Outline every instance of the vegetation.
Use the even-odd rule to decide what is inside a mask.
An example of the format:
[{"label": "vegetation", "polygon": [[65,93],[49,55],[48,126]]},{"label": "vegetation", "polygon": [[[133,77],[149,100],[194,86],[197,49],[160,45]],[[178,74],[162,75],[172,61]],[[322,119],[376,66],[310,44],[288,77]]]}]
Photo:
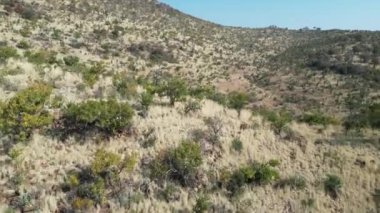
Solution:
[{"label": "vegetation", "polygon": [[80,133],[84,131],[91,131],[96,130],[105,133],[109,135],[113,135],[119,133],[128,128],[131,124],[131,119],[134,113],[131,107],[126,103],[119,103],[114,100],[107,101],[88,101],[78,104],[69,104],[64,111],[62,118],[64,122],[66,130]]},{"label": "vegetation", "polygon": [[326,193],[327,193],[334,199],[336,199],[339,195],[341,188],[343,184],[341,178],[335,175],[327,175],[327,177],[324,181],[324,186]]},{"label": "vegetation", "polygon": [[211,206],[211,204],[209,200],[209,197],[205,195],[201,195],[203,196],[199,196],[196,200],[196,203],[193,209],[193,212],[196,213],[203,213],[208,212]]},{"label": "vegetation", "polygon": [[49,99],[52,89],[48,86],[44,84],[36,84],[28,88],[19,92],[12,98],[6,103],[2,107],[2,113],[0,113],[0,131],[14,141],[24,141],[30,138],[32,134],[33,130],[48,126],[52,123],[52,116],[45,109],[45,105]]},{"label": "vegetation", "polygon": [[274,112],[276,111],[262,110],[264,109],[260,110],[259,109],[258,113],[271,123],[273,127],[277,133],[281,132],[286,125],[293,120],[291,116],[288,112],[284,111]]},{"label": "vegetation", "polygon": [[170,105],[174,105],[176,101],[182,100],[185,96],[187,93],[187,87],[184,81],[178,78],[174,77],[166,81],[161,85],[159,86],[158,90],[158,94],[161,96],[167,96],[170,100]]},{"label": "vegetation", "polygon": [[202,159],[200,146],[197,144],[192,142],[184,141],[176,148],[169,150],[162,154],[158,156],[158,159],[153,160],[150,164],[150,175],[151,179],[159,181],[165,180],[167,177],[180,183],[184,186],[191,186],[194,182],[194,175],[198,168],[202,163]]},{"label": "vegetation", "polygon": [[44,50],[40,50],[38,51],[27,51],[25,52],[25,56],[27,57],[29,62],[35,64],[39,65],[46,64],[52,64],[57,63],[56,55],[57,53],[52,51]]},{"label": "vegetation", "polygon": [[324,115],[323,116],[322,112],[316,112],[314,113],[305,113],[305,114],[301,116],[300,121],[301,122],[307,123],[311,125],[323,125],[321,126],[335,125],[339,124],[338,120],[330,116]]},{"label": "vegetation", "polygon": [[303,189],[306,187],[306,180],[303,176],[295,175],[297,176],[292,176],[288,178],[281,180],[275,185],[278,187],[279,187],[283,188],[287,186],[291,188],[292,189],[302,190]]},{"label": "vegetation", "polygon": [[134,97],[137,95],[136,86],[137,88],[137,82],[132,78],[122,74],[118,74],[113,77],[113,84],[116,89],[117,92],[123,97],[129,98]]},{"label": "vegetation", "polygon": [[190,100],[186,102],[184,112],[186,113],[184,114],[189,114],[191,112],[195,112],[201,109],[201,105],[199,101],[194,100]]},{"label": "vegetation", "polygon": [[233,195],[239,192],[244,185],[262,185],[271,183],[279,178],[279,173],[273,168],[274,166],[269,163],[259,164],[261,163],[251,163],[250,165],[243,167],[239,168],[238,170],[234,171],[229,180],[227,184],[227,190]]},{"label": "vegetation", "polygon": [[240,115],[240,111],[244,108],[243,107],[248,104],[248,97],[247,95],[243,93],[233,92],[234,93],[230,93],[228,97],[229,101],[228,106],[231,108],[236,109],[239,113]]},{"label": "vegetation", "polygon": [[231,148],[235,151],[239,153],[241,152],[243,148],[243,144],[241,140],[237,138],[236,138],[232,140]]},{"label": "vegetation", "polygon": [[0,63],[2,63],[6,62],[7,59],[11,58],[15,58],[19,56],[16,49],[12,47],[2,46],[4,47],[0,46]]},{"label": "vegetation", "polygon": [[72,208],[78,210],[87,210],[94,206],[94,204],[103,204],[106,200],[106,192],[112,192],[112,194],[117,194],[120,189],[118,189],[122,183],[120,176],[121,172],[130,173],[133,169],[136,163],[136,158],[133,156],[128,156],[124,159],[117,154],[100,149],[95,152],[94,159],[88,169],[86,168],[79,172],[73,172],[67,177],[63,187],[65,190],[75,195],[72,199]]}]

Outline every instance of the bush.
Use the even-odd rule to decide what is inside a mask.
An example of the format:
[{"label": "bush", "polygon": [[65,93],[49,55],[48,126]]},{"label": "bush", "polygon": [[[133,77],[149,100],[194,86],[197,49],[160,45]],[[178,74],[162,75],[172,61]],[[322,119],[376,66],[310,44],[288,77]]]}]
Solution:
[{"label": "bush", "polygon": [[159,92],[160,96],[165,96],[169,97],[170,101],[170,105],[172,105],[173,106],[175,102],[182,99],[187,93],[187,87],[184,81],[178,78],[172,77],[174,78],[171,78],[167,81],[160,85],[158,89],[158,94]]},{"label": "bush", "polygon": [[215,145],[215,144],[219,143],[221,133],[223,126],[222,120],[220,118],[216,117],[207,117],[209,118],[205,118],[204,121],[208,128],[208,132],[207,137],[208,141]]},{"label": "bush", "polygon": [[277,180],[279,178],[279,174],[275,169],[274,171],[273,166],[269,165],[269,163],[264,164],[256,163],[252,163],[252,164],[241,168],[235,171],[231,176],[227,184],[227,190],[233,195],[239,192],[243,186],[248,184],[261,185],[268,184],[273,181]]},{"label": "bush", "polygon": [[141,95],[140,101],[141,105],[142,106],[144,110],[148,110],[150,105],[153,103],[153,95],[151,93],[147,92],[143,92]]},{"label": "bush", "polygon": [[27,41],[23,40],[21,41],[15,46],[21,49],[29,49],[30,47],[30,45]]},{"label": "bush", "polygon": [[243,93],[233,92],[228,95],[228,105],[229,107],[234,109],[238,111],[239,115],[240,113],[244,106],[248,104],[248,97],[247,95]]},{"label": "bush", "polygon": [[335,175],[327,175],[327,177],[324,181],[324,186],[326,193],[327,193],[334,199],[336,199],[338,196],[340,192],[342,185],[343,184],[341,178]]},{"label": "bush", "polygon": [[194,207],[193,208],[193,212],[196,213],[201,213],[208,212],[211,206],[211,203],[209,197],[205,195],[201,195],[203,196],[200,196],[196,199],[196,203]]},{"label": "bush", "polygon": [[0,119],[0,131],[9,136],[12,140],[17,141],[24,141],[30,138],[33,130],[47,126],[52,123],[52,116],[44,109],[47,102],[50,96],[52,88],[44,84],[36,84],[28,88],[19,92],[12,98],[2,107],[2,111]]},{"label": "bush", "polygon": [[74,66],[78,65],[79,61],[79,58],[76,56],[67,56],[63,58],[63,60],[66,66]]},{"label": "bush", "polygon": [[201,105],[199,101],[193,100],[188,100],[190,101],[186,102],[184,109],[185,114],[189,114],[191,112],[195,112],[201,109]]},{"label": "bush", "polygon": [[179,181],[182,185],[186,186],[191,185],[191,178],[196,172],[198,168],[202,163],[201,149],[199,145],[195,143],[191,142],[184,141],[176,148],[170,150],[158,156],[158,158],[154,160],[150,163],[150,178],[159,181],[168,177],[173,180]]},{"label": "bush", "polygon": [[241,152],[243,148],[243,144],[241,140],[237,138],[234,138],[236,139],[232,140],[231,148],[235,151],[240,153]]},{"label": "bush", "polygon": [[99,78],[99,76],[105,73],[105,69],[103,64],[99,62],[97,63],[94,64],[94,65],[90,67],[82,66],[82,68],[80,70],[81,73],[85,83],[90,86],[93,86]]},{"label": "bush", "polygon": [[131,98],[137,95],[137,89],[136,91],[137,86],[137,82],[132,78],[125,75],[120,74],[113,76],[113,84],[116,89],[117,92],[123,97]]},{"label": "bush", "polygon": [[91,130],[97,130],[112,135],[121,132],[130,126],[132,117],[134,113],[131,107],[126,103],[119,103],[114,100],[107,101],[88,101],[83,103],[77,104],[69,104],[67,108],[64,111],[62,119],[63,119],[65,126],[69,131],[74,130],[79,132]]},{"label": "bush", "polygon": [[309,124],[312,125],[321,125],[325,126],[330,125],[336,125],[340,123],[334,118],[330,116],[324,115],[320,112],[315,112],[317,113],[307,113],[303,115],[300,119],[300,122],[304,122]]},{"label": "bush", "polygon": [[280,181],[276,184],[278,188],[279,187],[283,188],[287,186],[288,186],[292,189],[296,189],[301,190],[305,188],[306,186],[306,179],[302,176],[300,176],[296,175],[298,176],[293,176],[286,179],[284,179]]},{"label": "bush", "polygon": [[3,47],[0,47],[0,63],[2,63],[6,62],[7,59],[11,58],[15,58],[19,56],[16,49],[12,47],[8,47],[7,46]]},{"label": "bush", "polygon": [[271,123],[273,128],[274,128],[276,133],[280,133],[287,124],[292,121],[292,117],[291,116],[288,112],[282,111],[277,112],[273,111],[263,110],[259,110],[258,113]]},{"label": "bush", "polygon": [[40,51],[33,52],[29,51],[25,52],[25,56],[27,57],[29,62],[35,64],[39,65],[44,64],[53,64],[57,62],[56,56],[56,52],[44,50],[38,50]]},{"label": "bush", "polygon": [[123,159],[117,154],[102,149],[96,150],[96,152],[93,160],[88,168],[85,168],[79,172],[69,173],[68,177],[66,178],[64,186],[72,197],[73,198],[72,207],[75,209],[87,210],[96,204],[103,204],[106,200],[106,194],[117,194],[121,189],[113,186],[119,186],[122,184],[120,176],[121,172],[131,172],[136,164],[136,158],[133,156],[128,156]]}]

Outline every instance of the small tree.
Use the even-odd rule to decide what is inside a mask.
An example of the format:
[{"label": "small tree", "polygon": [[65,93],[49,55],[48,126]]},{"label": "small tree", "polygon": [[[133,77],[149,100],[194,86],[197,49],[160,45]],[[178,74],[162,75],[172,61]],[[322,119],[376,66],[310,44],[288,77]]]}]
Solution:
[{"label": "small tree", "polygon": [[161,96],[165,96],[169,97],[170,101],[170,105],[172,105],[173,106],[175,102],[182,99],[187,93],[187,87],[185,82],[178,78],[174,77],[170,79],[162,85],[161,85],[159,89],[159,93]]},{"label": "small tree", "polygon": [[240,115],[241,110],[245,107],[244,106],[248,104],[248,96],[244,93],[234,92],[229,94],[229,104],[228,102],[229,107],[230,107],[238,111],[239,115]]}]

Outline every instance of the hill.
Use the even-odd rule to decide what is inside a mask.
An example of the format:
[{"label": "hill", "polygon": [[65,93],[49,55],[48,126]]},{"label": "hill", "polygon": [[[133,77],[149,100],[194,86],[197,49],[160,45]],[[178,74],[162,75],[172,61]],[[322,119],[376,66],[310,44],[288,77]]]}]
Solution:
[{"label": "hill", "polygon": [[21,211],[64,212],[80,211],[87,212],[284,212],[375,212],[379,210],[380,170],[380,107],[379,103],[380,59],[380,32],[307,29],[291,30],[272,27],[260,29],[225,27],[184,14],[166,5],[153,0],[82,0],[60,1],[0,0],[0,146],[0,210],[7,212]]}]

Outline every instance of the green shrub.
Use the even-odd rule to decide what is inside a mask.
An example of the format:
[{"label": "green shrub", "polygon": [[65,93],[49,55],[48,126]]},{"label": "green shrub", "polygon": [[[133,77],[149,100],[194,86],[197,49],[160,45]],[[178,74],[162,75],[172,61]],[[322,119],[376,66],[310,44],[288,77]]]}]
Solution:
[{"label": "green shrub", "polygon": [[243,148],[243,144],[241,140],[237,138],[234,138],[236,139],[232,140],[231,148],[235,151],[240,153],[241,152]]},{"label": "green shrub", "polygon": [[341,178],[335,175],[327,175],[327,177],[324,181],[324,186],[326,193],[327,193],[334,199],[336,199],[338,196],[340,192],[341,188],[343,184]]},{"label": "green shrub", "polygon": [[65,109],[62,117],[66,127],[75,130],[82,131],[93,130],[97,130],[111,135],[115,134],[124,130],[130,126],[132,117],[134,113],[131,107],[126,103],[119,103],[114,100],[107,101],[88,101],[78,104],[69,104],[67,108]]},{"label": "green shrub", "polygon": [[211,96],[215,92],[213,88],[209,87],[201,86],[195,86],[197,87],[193,87],[189,88],[189,95],[195,98],[200,99],[206,98]]},{"label": "green shrub", "polygon": [[240,111],[244,108],[243,107],[248,104],[248,97],[245,93],[233,92],[228,95],[228,105],[229,107],[234,109],[238,111],[240,115]]},{"label": "green shrub", "polygon": [[98,178],[94,181],[95,182],[82,184],[78,186],[76,193],[79,198],[88,199],[100,204],[104,203],[105,199],[105,184],[103,179],[102,178]]},{"label": "green shrub", "polygon": [[190,100],[186,102],[184,109],[185,114],[189,114],[191,112],[195,112],[201,109],[201,103],[198,101],[194,100]]},{"label": "green shrub", "polygon": [[205,195],[201,195],[196,199],[196,203],[194,207],[193,208],[193,212],[196,213],[203,213],[208,212],[211,206],[211,203],[209,197]]},{"label": "green shrub", "polygon": [[150,164],[150,178],[159,181],[168,178],[179,181],[182,185],[186,186],[191,184],[191,179],[199,167],[202,163],[201,149],[199,145],[195,143],[191,142],[184,141],[176,148],[169,150],[164,153],[160,155],[154,160]]},{"label": "green shrub", "polygon": [[81,66],[81,69],[79,70],[82,74],[84,81],[87,85],[92,86],[98,81],[100,75],[104,74],[106,70],[105,69],[104,65],[102,63],[98,62],[91,66],[92,67]]},{"label": "green shrub", "polygon": [[148,110],[150,105],[153,103],[153,95],[151,93],[147,92],[143,92],[141,95],[140,99],[140,103],[144,110]]},{"label": "green shrub", "polygon": [[131,98],[137,95],[137,89],[136,91],[137,86],[137,82],[132,78],[125,75],[120,74],[113,76],[113,84],[116,89],[117,92],[123,97]]},{"label": "green shrub", "polygon": [[36,84],[28,88],[19,92],[12,98],[2,107],[2,111],[0,119],[0,131],[9,136],[12,140],[17,141],[24,141],[30,138],[33,130],[47,126],[52,123],[52,117],[44,108],[49,98],[52,88],[44,84]]},{"label": "green shrub", "polygon": [[321,114],[323,113],[321,112],[317,112],[313,113],[307,113],[301,116],[300,121],[301,122],[307,123],[311,125],[321,125],[325,126],[330,125],[335,125],[339,124],[338,120],[337,120],[333,117]]},{"label": "green shrub", "polygon": [[66,66],[74,66],[78,65],[79,61],[79,58],[76,56],[67,56],[63,58],[63,60]]},{"label": "green shrub", "polygon": [[5,47],[0,47],[0,63],[2,63],[6,62],[7,59],[12,58],[17,58],[19,56],[16,49],[12,47],[11,47],[3,46]]},{"label": "green shrub", "polygon": [[257,163],[252,163],[252,164],[241,168],[235,171],[231,176],[227,184],[227,190],[233,195],[239,192],[243,186],[248,184],[261,185],[268,184],[278,179],[279,177],[279,173],[268,163],[263,164]]},{"label": "green shrub", "polygon": [[292,117],[291,116],[288,112],[284,111],[274,112],[276,111],[262,110],[264,109],[260,110],[259,109],[258,113],[271,123],[273,128],[274,128],[276,133],[280,133],[287,124],[292,121]]},{"label": "green shrub", "polygon": [[292,189],[296,189],[301,190],[305,188],[306,186],[306,179],[302,176],[300,176],[296,175],[298,176],[293,176],[286,179],[281,180],[276,184],[278,188],[279,187],[283,188],[287,186],[291,188]]},{"label": "green shrub", "polygon": [[21,41],[15,46],[21,49],[29,49],[30,47],[30,45],[27,41],[23,40]]},{"label": "green shrub", "polygon": [[52,51],[44,50],[40,50],[38,51],[33,51],[35,52],[29,51],[25,52],[25,56],[27,57],[29,62],[35,64],[39,65],[44,64],[53,64],[57,62],[56,55],[57,53]]},{"label": "green shrub", "polygon": [[178,78],[172,77],[174,78],[171,78],[167,81],[160,85],[158,89],[158,92],[160,96],[167,96],[170,100],[170,105],[174,105],[175,102],[179,100],[182,100],[187,93],[187,88],[186,83],[182,80]]},{"label": "green shrub", "polygon": [[120,174],[123,172],[131,172],[133,169],[137,161],[135,156],[128,156],[123,159],[117,154],[102,149],[96,150],[96,152],[93,160],[88,168],[84,168],[81,172],[71,172],[66,179],[63,187],[66,188],[73,198],[72,205],[73,209],[87,209],[91,207],[95,204],[103,204],[106,200],[106,194],[116,194],[120,189],[113,186],[120,186],[121,182]]}]

